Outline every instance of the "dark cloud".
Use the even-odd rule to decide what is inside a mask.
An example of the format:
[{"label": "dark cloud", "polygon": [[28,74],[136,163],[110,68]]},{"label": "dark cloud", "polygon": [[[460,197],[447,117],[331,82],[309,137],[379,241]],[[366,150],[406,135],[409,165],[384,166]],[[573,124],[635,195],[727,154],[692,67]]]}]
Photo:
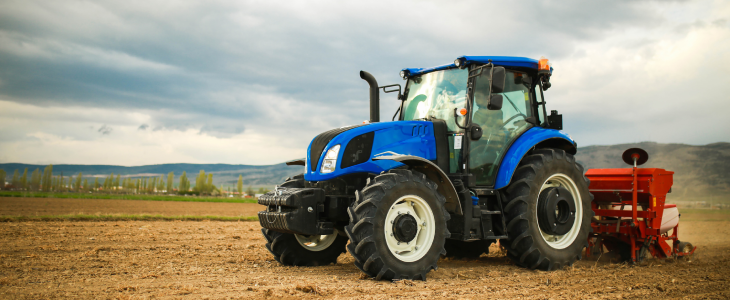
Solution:
[{"label": "dark cloud", "polygon": [[[384,10],[385,4],[323,2],[294,5],[288,2],[247,2],[230,4],[195,2],[160,11],[157,3],[134,4],[106,1],[68,5],[51,2],[22,1],[0,3],[0,53],[0,94],[8,100],[47,106],[70,105],[167,111],[172,115],[197,115],[197,119],[183,119],[160,116],[152,122],[163,128],[196,129],[206,133],[236,134],[251,126],[270,126],[268,111],[277,109],[284,99],[335,109],[342,117],[330,119],[314,110],[296,125],[320,129],[358,122],[367,117],[367,85],[356,75],[361,68],[374,73],[381,83],[398,82],[397,72],[404,67],[424,67],[446,63],[461,54],[538,55],[565,56],[577,40],[599,39],[613,30],[629,26],[660,26],[662,19],[644,2],[533,1],[523,5],[465,2],[453,3],[454,7],[470,6],[459,13],[443,14],[451,8],[436,3],[406,2]],[[391,115],[398,103],[384,103],[383,115]]]},{"label": "dark cloud", "polygon": [[138,129],[139,130],[145,130],[150,127],[149,126],[148,124],[147,124],[143,124],[139,126]]},{"label": "dark cloud", "polygon": [[110,127],[105,124],[98,129],[98,132],[102,134],[103,135],[109,135],[113,130],[114,129]]}]

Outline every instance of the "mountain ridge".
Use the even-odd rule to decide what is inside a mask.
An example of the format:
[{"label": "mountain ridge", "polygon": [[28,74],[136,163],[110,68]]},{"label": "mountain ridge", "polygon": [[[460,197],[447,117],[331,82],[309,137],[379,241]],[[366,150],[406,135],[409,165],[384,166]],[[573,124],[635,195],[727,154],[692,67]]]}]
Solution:
[{"label": "mountain ridge", "polygon": [[[621,155],[625,149],[637,147],[646,150],[649,154],[649,161],[640,167],[666,169],[675,172],[674,179],[673,193],[669,195],[669,199],[696,201],[730,199],[730,174],[730,143],[720,142],[703,145],[693,145],[674,143],[639,142],[611,145],[595,145],[579,147],[578,152],[575,156],[576,160],[586,168],[623,168],[630,167],[622,161]],[[164,175],[174,172],[176,182],[184,170],[189,178],[194,178],[200,170],[214,174],[214,185],[235,186],[239,175],[243,176],[244,185],[263,186],[271,186],[281,183],[288,177],[302,173],[302,166],[287,166],[283,163],[268,165],[199,164],[177,163],[136,166],[94,165],[80,165],[64,164],[54,165],[54,175],[60,175],[62,171],[64,176],[75,175],[81,172],[87,177],[106,176],[112,173],[128,177],[144,177]],[[9,163],[0,164],[0,169],[6,170],[8,182],[16,168],[21,172],[27,167],[30,174],[36,167],[43,171],[44,165]]]}]

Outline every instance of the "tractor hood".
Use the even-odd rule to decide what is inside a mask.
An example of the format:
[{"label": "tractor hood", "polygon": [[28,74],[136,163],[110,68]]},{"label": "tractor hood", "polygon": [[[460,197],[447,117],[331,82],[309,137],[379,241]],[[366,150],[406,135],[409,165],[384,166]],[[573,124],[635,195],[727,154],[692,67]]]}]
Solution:
[{"label": "tractor hood", "polygon": [[[305,180],[312,181],[319,181],[328,180],[343,175],[362,172],[376,174],[403,165],[398,162],[387,160],[379,160],[373,161],[372,158],[381,155],[392,155],[396,154],[417,156],[430,160],[436,160],[436,146],[433,123],[426,121],[397,121],[393,122],[383,122],[343,127],[330,130],[323,133],[314,138],[307,151],[305,174]],[[335,161],[334,170],[329,172],[322,172],[322,166],[325,159],[325,154],[331,149],[337,149],[335,158],[330,158],[329,164]],[[339,149],[334,147],[339,145]]]}]

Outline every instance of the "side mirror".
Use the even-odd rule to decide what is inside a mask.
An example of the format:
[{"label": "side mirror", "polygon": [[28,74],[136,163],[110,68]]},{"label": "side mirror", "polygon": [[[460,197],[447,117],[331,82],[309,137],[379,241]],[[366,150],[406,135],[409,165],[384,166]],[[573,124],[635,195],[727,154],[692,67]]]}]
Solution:
[{"label": "side mirror", "polygon": [[487,107],[488,110],[501,110],[503,102],[503,95],[501,94],[492,94],[489,100]]},{"label": "side mirror", "polygon": [[475,141],[480,139],[482,137],[483,133],[483,131],[481,127],[477,124],[472,123],[469,127],[470,139]]},{"label": "side mirror", "polygon": [[504,67],[494,67],[493,70],[491,84],[491,92],[494,93],[503,93],[505,85],[506,77],[506,72]]}]

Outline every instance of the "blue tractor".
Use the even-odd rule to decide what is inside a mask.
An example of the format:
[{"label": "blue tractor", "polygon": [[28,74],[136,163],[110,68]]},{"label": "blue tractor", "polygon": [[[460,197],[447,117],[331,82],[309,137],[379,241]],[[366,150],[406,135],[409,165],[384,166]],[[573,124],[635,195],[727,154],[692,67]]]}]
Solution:
[{"label": "blue tractor", "polygon": [[[399,75],[406,81],[404,90],[397,84],[380,87],[372,74],[361,71],[360,76],[370,85],[370,121],[363,124],[332,129],[315,137],[308,148],[306,159],[287,163],[304,166],[304,173],[288,179],[273,191],[261,196],[257,202],[267,207],[258,214],[267,248],[281,265],[312,266],[332,264],[346,250],[354,257],[356,267],[375,279],[425,279],[428,272],[436,268],[440,256],[477,257],[488,251],[491,244],[498,240],[515,264],[529,269],[552,270],[568,266],[579,260],[588,239],[593,212],[590,205],[592,199],[583,168],[573,158],[578,146],[562,129],[562,116],[554,110],[548,116],[543,92],[549,88],[552,69],[547,59],[494,56],[461,56],[451,64],[428,68],[403,69]],[[379,89],[387,93],[396,92],[401,103],[391,122],[381,122],[379,116]]]}]

